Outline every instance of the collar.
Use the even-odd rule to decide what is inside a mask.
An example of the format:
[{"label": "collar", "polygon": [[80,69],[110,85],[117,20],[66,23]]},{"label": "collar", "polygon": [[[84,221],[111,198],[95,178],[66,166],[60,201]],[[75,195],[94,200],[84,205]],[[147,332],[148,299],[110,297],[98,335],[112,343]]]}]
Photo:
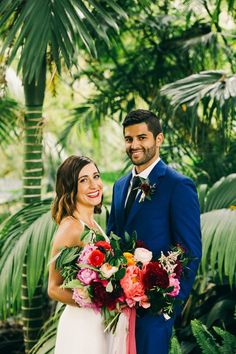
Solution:
[{"label": "collar", "polygon": [[153,169],[156,165],[161,159],[159,156],[151,165],[144,170],[138,174],[136,173],[135,168],[136,167],[133,167],[132,172],[132,176],[131,181],[133,177],[136,176],[143,177],[141,178],[147,179],[147,178]]}]

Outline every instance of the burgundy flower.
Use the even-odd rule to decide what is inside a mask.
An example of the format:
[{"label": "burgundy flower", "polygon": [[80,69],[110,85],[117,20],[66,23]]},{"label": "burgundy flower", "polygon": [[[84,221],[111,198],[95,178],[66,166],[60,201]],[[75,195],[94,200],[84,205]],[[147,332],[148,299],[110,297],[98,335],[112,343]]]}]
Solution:
[{"label": "burgundy flower", "polygon": [[93,301],[96,305],[96,306],[100,308],[104,306],[108,308],[109,310],[113,310],[116,306],[117,301],[118,302],[120,298],[123,294],[123,290],[121,289],[116,289],[114,290],[110,293],[106,292],[106,290],[104,286],[103,286],[101,282],[94,282],[91,284],[93,291]]},{"label": "burgundy flower", "polygon": [[165,289],[169,286],[169,278],[167,273],[165,269],[163,269],[159,262],[149,262],[145,268],[143,276],[143,282],[145,289],[151,289],[155,286]]},{"label": "burgundy flower", "polygon": [[94,282],[91,284],[93,291],[93,300],[97,307],[101,308],[104,304],[105,298],[107,293],[105,287],[101,284],[103,283],[98,282]]},{"label": "burgundy flower", "polygon": [[148,195],[150,193],[151,189],[151,187],[148,183],[144,182],[138,187],[146,194],[144,195]]},{"label": "burgundy flower", "polygon": [[148,249],[148,248],[144,242],[140,240],[136,240],[136,243],[135,248],[139,248],[139,247],[143,248]]},{"label": "burgundy flower", "polygon": [[180,261],[177,259],[176,262],[176,266],[174,270],[175,274],[176,274],[176,278],[179,279],[180,279],[182,272],[183,268],[182,270],[182,265]]}]

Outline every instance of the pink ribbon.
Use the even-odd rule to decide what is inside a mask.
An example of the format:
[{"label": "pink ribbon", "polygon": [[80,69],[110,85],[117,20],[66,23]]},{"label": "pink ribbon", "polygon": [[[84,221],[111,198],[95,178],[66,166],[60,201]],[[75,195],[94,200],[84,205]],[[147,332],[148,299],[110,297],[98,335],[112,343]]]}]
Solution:
[{"label": "pink ribbon", "polygon": [[126,308],[125,311],[125,313],[128,318],[128,331],[126,339],[126,354],[136,354],[136,347],[135,332],[136,314],[136,309],[134,308]]}]

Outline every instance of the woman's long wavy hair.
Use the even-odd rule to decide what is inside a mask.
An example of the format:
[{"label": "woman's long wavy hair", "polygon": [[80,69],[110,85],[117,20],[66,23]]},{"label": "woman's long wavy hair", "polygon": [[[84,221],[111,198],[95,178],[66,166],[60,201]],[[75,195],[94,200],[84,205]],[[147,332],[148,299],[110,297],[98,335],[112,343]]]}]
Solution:
[{"label": "woman's long wavy hair", "polygon": [[[78,178],[79,174],[83,167],[91,163],[93,163],[96,167],[98,169],[96,164],[90,159],[88,157],[72,155],[65,160],[59,167],[57,172],[56,183],[56,196],[53,202],[52,207],[52,216],[58,225],[64,217],[69,216],[73,216],[74,212],[76,208],[77,192],[78,188]],[[99,206],[95,206],[94,211],[96,213],[101,213],[101,204],[97,205]]]}]

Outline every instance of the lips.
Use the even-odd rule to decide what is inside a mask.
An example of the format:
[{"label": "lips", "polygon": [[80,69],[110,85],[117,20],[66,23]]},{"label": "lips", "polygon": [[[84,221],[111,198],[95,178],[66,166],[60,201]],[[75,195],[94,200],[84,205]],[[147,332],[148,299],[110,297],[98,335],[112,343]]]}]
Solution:
[{"label": "lips", "polygon": [[100,194],[99,190],[97,191],[96,191],[92,193],[87,194],[88,197],[91,198],[97,198]]},{"label": "lips", "polygon": [[139,156],[142,152],[143,154],[143,150],[134,150],[136,151],[131,151],[131,153],[132,157]]}]

